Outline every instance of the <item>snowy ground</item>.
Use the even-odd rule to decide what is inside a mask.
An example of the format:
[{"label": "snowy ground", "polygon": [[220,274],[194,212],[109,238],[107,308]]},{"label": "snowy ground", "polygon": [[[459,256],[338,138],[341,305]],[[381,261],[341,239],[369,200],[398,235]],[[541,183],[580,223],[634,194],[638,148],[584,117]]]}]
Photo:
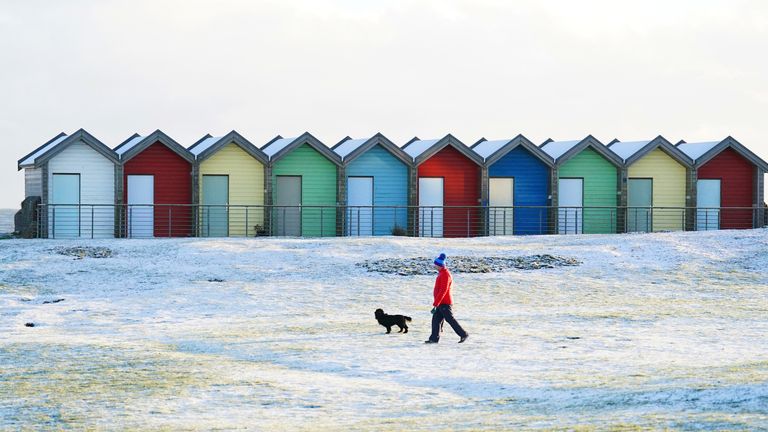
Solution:
[{"label": "snowy ground", "polygon": [[[74,429],[437,430],[615,429],[751,430],[768,428],[768,230],[637,235],[516,237],[467,239],[347,238],[312,240],[285,239],[58,241],[10,240],[0,241],[0,429]],[[443,251],[450,255],[522,255],[545,253],[577,257],[584,265],[546,270],[456,275],[455,313],[472,336],[461,346],[447,325],[439,345],[423,345],[429,330],[432,276],[406,277],[368,273],[354,264],[370,258],[433,255]],[[372,316],[375,308],[413,316],[411,333],[386,335]],[[78,260],[52,252],[57,246],[108,246],[117,254],[111,258]]]}]

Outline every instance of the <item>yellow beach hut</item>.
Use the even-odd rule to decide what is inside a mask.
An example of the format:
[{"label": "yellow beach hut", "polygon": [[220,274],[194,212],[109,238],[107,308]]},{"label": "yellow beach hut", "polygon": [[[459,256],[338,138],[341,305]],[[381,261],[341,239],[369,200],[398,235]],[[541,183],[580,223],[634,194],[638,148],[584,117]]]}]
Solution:
[{"label": "yellow beach hut", "polygon": [[265,169],[268,159],[265,154],[235,130],[224,136],[216,137],[206,135],[188,149],[195,157],[194,174],[194,195],[197,206],[198,235],[205,237],[236,237],[261,235],[265,233],[264,215],[265,179]]},{"label": "yellow beach hut", "polygon": [[627,212],[625,220],[627,232],[644,232],[684,230],[692,219],[686,208],[690,206],[690,175],[692,168],[692,160],[686,155],[663,137],[659,136],[652,140],[624,142],[615,140],[607,146],[624,161],[624,172],[622,176],[622,196],[626,197],[625,203]]}]

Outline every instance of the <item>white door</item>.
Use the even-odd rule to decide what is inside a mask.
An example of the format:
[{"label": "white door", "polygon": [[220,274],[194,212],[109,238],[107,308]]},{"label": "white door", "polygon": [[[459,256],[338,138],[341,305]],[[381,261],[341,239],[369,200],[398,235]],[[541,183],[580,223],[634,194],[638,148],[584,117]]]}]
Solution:
[{"label": "white door", "polygon": [[583,223],[583,179],[579,178],[559,178],[558,197],[559,202],[558,217],[558,233],[565,234],[577,234],[582,233]]},{"label": "white door", "polygon": [[426,237],[442,237],[443,231],[444,178],[419,178],[418,192],[419,204],[419,235]]},{"label": "white door", "polygon": [[154,236],[154,175],[128,175],[127,186],[127,215],[128,237],[137,238],[146,238]]},{"label": "white door", "polygon": [[489,178],[489,235],[513,235],[513,211],[512,207],[514,202],[514,178]]},{"label": "white door", "polygon": [[52,173],[51,210],[51,222],[50,230],[53,238],[74,238],[80,236],[80,210],[79,206],[80,202],[80,174],[60,174]]},{"label": "white door", "polygon": [[373,177],[348,177],[348,186],[347,235],[356,236],[369,236],[373,235],[373,198]]},{"label": "white door", "polygon": [[697,230],[715,230],[719,229],[721,198],[721,180],[717,179],[701,179],[697,181]]}]

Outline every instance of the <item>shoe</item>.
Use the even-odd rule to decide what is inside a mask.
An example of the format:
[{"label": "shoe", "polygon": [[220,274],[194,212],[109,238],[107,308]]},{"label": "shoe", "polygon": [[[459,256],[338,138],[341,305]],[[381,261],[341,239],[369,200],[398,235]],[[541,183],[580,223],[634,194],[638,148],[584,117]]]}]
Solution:
[{"label": "shoe", "polygon": [[461,337],[458,343],[462,343],[466,341],[468,339],[469,335],[467,333],[465,336]]},{"label": "shoe", "polygon": [[428,340],[423,343],[428,344],[434,344],[438,343],[437,341],[429,340]]}]

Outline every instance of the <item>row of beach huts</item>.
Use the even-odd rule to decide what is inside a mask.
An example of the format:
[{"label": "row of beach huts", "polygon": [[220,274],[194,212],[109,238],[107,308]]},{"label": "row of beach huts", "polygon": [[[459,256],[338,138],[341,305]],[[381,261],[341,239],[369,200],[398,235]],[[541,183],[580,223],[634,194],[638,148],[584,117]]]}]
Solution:
[{"label": "row of beach huts", "polygon": [[455,237],[496,234],[595,233],[697,229],[751,228],[764,225],[763,180],[768,164],[732,137],[719,141],[673,144],[660,136],[650,140],[625,142],[615,140],[606,145],[591,136],[573,141],[546,141],[538,146],[520,134],[512,139],[480,140],[468,147],[450,134],[440,139],[413,139],[400,147],[381,134],[361,139],[345,138],[330,148],[309,133],[292,138],[276,137],[259,148],[234,130],[223,136],[205,136],[187,148],[159,130],[145,136],[134,135],[112,149],[83,129],[69,135],[61,133],[19,160],[17,167],[25,172],[25,197],[39,197],[35,223],[41,237],[149,237],[281,235],[292,236],[346,235],[389,235],[399,228],[416,235]]}]

